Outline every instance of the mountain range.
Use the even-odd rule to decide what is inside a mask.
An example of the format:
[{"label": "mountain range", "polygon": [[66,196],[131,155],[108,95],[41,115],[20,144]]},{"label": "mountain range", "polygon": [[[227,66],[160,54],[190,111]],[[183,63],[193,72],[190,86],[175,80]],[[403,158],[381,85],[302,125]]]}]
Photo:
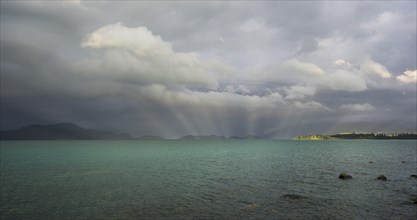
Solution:
[{"label": "mountain range", "polygon": [[40,125],[38,124],[25,126],[16,130],[8,131],[0,131],[0,139],[3,140],[90,140],[101,139],[105,140],[118,139],[134,139],[128,134],[118,134],[110,132],[98,130],[90,129],[86,129],[72,123],[58,123],[60,124]]},{"label": "mountain range", "polygon": [[[57,124],[42,125],[38,124],[25,126],[15,130],[7,131],[0,131],[0,139],[3,140],[118,140],[125,139],[156,140],[161,140],[165,137],[151,135],[147,135],[137,138],[133,137],[128,134],[119,134],[106,131],[83,128],[73,123],[59,123]],[[214,135],[198,136],[188,135],[178,138],[182,140],[214,140],[237,139],[260,139],[265,137],[251,135],[239,137],[240,136],[235,136],[227,137]]]}]

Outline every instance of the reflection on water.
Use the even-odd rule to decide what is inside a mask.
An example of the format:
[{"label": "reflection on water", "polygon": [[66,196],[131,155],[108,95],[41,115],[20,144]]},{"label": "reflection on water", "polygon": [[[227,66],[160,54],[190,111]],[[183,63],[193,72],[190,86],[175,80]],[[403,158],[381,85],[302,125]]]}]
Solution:
[{"label": "reflection on water", "polygon": [[[64,219],[193,219],[197,218],[240,219],[307,219],[413,219],[417,217],[417,207],[411,199],[417,196],[417,179],[408,177],[416,172],[416,141],[366,141],[354,140],[332,141],[203,140],[195,141],[165,140],[156,141],[25,141],[1,142],[1,189],[0,205],[1,219],[43,219],[47,218]],[[354,177],[350,180],[338,180],[338,174],[345,171]],[[300,199],[288,199],[287,193],[307,197]],[[381,173],[387,177],[388,181],[375,180]]]}]

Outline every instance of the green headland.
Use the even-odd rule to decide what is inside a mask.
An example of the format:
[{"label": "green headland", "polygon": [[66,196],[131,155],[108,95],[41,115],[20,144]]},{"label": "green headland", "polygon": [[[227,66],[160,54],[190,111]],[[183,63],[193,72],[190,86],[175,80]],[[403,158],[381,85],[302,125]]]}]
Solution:
[{"label": "green headland", "polygon": [[298,136],[293,139],[298,140],[325,140],[346,139],[367,139],[388,140],[393,139],[397,140],[402,139],[407,140],[413,140],[417,139],[417,133],[383,133],[363,132],[344,132],[346,133],[330,134],[332,135],[323,134],[319,134],[302,136]]}]

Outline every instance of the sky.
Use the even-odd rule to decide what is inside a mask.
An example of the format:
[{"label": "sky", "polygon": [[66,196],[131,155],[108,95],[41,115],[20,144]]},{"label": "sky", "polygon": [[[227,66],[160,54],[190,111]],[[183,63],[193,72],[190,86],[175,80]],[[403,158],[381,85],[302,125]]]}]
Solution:
[{"label": "sky", "polygon": [[387,132],[416,132],[416,89],[417,83],[416,50],[416,1],[410,1],[235,1],[212,2],[202,1],[120,1],[1,1],[0,30],[1,48],[0,130],[11,130],[30,124],[47,124],[63,122],[72,122],[84,127],[128,134],[133,136],[158,135],[174,138],[186,135],[213,135],[234,136],[257,135],[267,137],[282,138],[300,135],[354,131]]}]

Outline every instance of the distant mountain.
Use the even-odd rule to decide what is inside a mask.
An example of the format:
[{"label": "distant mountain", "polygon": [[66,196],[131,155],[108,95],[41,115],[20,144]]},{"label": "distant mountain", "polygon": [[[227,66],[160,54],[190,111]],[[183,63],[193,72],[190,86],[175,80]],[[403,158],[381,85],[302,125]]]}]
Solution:
[{"label": "distant mountain", "polygon": [[253,135],[241,136],[231,136],[227,138],[223,136],[214,135],[198,136],[191,135],[188,135],[181,137],[178,139],[185,140],[216,140],[235,139],[243,140],[250,139],[267,139],[267,137]]},{"label": "distant mountain", "polygon": [[188,136],[184,136],[179,139],[184,140],[222,140],[227,139],[223,136],[210,135],[206,136],[200,136],[186,135]]},{"label": "distant mountain", "polygon": [[132,139],[131,135],[125,134],[117,134],[105,131],[96,130],[83,128],[75,124],[71,123],[58,123],[60,124],[40,125],[33,125],[25,126],[16,130],[12,131],[0,131],[0,139],[3,140],[85,140],[102,139],[106,140],[115,139]]},{"label": "distant mountain", "polygon": [[142,136],[138,139],[143,140],[162,140],[165,138],[161,136],[149,135],[144,135],[146,136]]},{"label": "distant mountain", "polygon": [[246,136],[231,136],[227,139],[269,139],[266,137],[259,136],[253,135],[248,135]]}]

